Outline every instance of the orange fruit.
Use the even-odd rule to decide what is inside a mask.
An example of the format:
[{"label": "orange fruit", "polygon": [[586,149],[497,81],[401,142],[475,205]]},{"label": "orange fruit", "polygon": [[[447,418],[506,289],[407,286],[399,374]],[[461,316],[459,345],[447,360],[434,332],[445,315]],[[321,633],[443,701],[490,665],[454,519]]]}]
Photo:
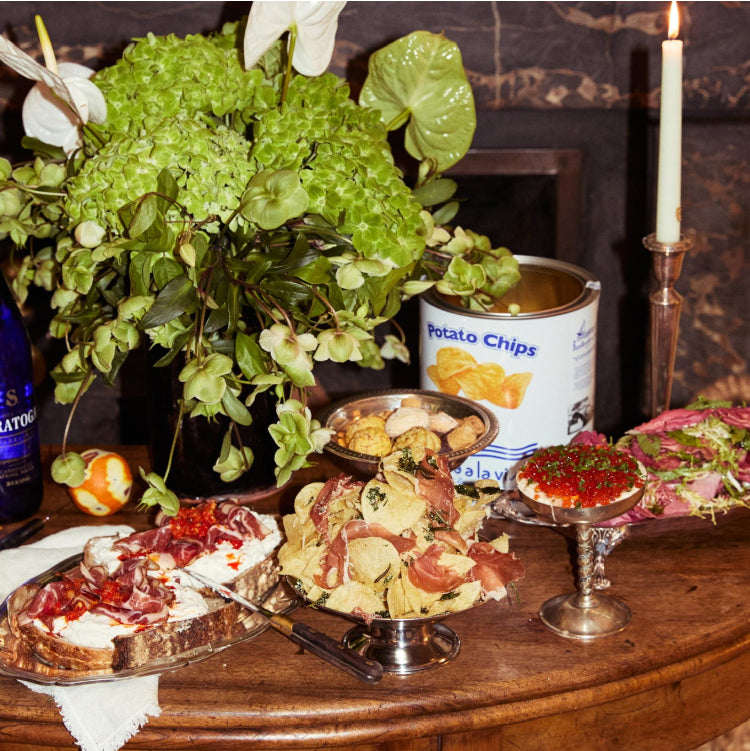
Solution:
[{"label": "orange fruit", "polygon": [[81,511],[96,516],[106,516],[114,513],[128,502],[132,487],[132,473],[126,460],[120,455],[114,452],[97,449],[91,449],[80,454],[86,463],[85,478],[82,484],[74,488],[67,488],[74,503]]}]

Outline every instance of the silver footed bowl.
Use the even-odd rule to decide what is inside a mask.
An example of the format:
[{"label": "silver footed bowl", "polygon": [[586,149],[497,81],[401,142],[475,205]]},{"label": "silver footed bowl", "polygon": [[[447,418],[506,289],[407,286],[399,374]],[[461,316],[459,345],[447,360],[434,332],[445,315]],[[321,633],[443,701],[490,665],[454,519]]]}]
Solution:
[{"label": "silver footed bowl", "polygon": [[535,513],[548,519],[557,524],[582,524],[595,525],[624,514],[636,505],[642,497],[645,489],[645,484],[632,493],[608,504],[603,504],[590,507],[573,507],[567,508],[540,501],[527,494],[519,487],[518,492],[524,503]]},{"label": "silver footed bowl", "polygon": [[[329,608],[308,599],[294,577],[287,576],[287,583],[309,606],[324,612],[353,621],[356,625],[347,632],[342,639],[342,644],[365,657],[380,663],[385,671],[404,675],[422,671],[440,666],[455,658],[459,653],[461,644],[458,635],[441,621],[456,613],[451,613],[421,618],[367,618],[355,614]],[[478,607],[485,602],[480,602],[473,607]]]},{"label": "silver footed bowl", "polygon": [[612,635],[625,629],[631,620],[632,614],[627,604],[619,598],[596,591],[594,584],[594,550],[593,525],[621,515],[637,504],[643,495],[645,488],[645,483],[629,494],[608,504],[603,504],[590,507],[577,507],[565,508],[540,501],[518,489],[521,498],[531,510],[559,524],[568,524],[575,528],[577,549],[577,586],[576,591],[555,596],[543,603],[539,610],[539,618],[545,626],[560,636],[567,638],[585,640]]},{"label": "silver footed bowl", "polygon": [[382,457],[356,452],[339,443],[336,439],[336,435],[343,432],[348,424],[359,417],[391,411],[399,407],[404,398],[418,398],[426,412],[444,412],[458,420],[474,415],[482,421],[484,429],[472,445],[459,450],[452,450],[445,444],[439,453],[445,456],[451,470],[459,466],[470,456],[489,446],[497,435],[499,428],[498,420],[492,412],[477,402],[461,397],[434,391],[419,389],[398,389],[367,392],[357,396],[337,401],[320,412],[318,418],[323,426],[334,431],[334,437],[325,447],[325,451],[347,466],[351,471],[364,476],[372,476],[377,472]]}]

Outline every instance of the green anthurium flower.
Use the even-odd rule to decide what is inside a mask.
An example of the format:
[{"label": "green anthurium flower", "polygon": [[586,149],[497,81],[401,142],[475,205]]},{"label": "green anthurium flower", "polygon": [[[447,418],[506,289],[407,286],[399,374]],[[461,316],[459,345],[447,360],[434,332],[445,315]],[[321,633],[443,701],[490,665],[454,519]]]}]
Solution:
[{"label": "green anthurium flower", "polygon": [[86,463],[80,454],[69,451],[57,457],[56,457],[51,466],[51,475],[54,481],[60,484],[64,484],[70,487],[77,487],[84,482]]},{"label": "green anthurium flower", "polygon": [[53,309],[64,309],[78,299],[78,293],[63,286],[58,286],[53,293],[50,304]]},{"label": "green anthurium flower", "polygon": [[302,186],[297,173],[289,170],[270,171],[264,170],[253,177],[241,200],[240,212],[242,216],[266,230],[278,228],[287,221],[300,216],[306,211],[309,201],[308,194]]},{"label": "green anthurium flower", "polygon": [[455,255],[461,255],[474,248],[474,240],[471,234],[467,234],[461,227],[456,227],[453,233],[453,237],[443,246],[443,249]]},{"label": "green anthurium flower", "polygon": [[94,333],[93,340],[93,349],[91,354],[91,358],[94,365],[101,373],[108,373],[111,371],[113,362],[117,351],[117,346],[112,334],[112,323],[98,326]]},{"label": "green anthurium flower", "polygon": [[405,139],[405,146],[409,154],[421,161],[429,157],[435,160],[441,172],[460,160],[470,148],[476,126],[476,121],[473,95],[462,64],[461,54],[456,44],[441,35],[419,30],[370,55],[369,73],[360,95],[360,105],[379,110],[390,131],[408,122]]}]

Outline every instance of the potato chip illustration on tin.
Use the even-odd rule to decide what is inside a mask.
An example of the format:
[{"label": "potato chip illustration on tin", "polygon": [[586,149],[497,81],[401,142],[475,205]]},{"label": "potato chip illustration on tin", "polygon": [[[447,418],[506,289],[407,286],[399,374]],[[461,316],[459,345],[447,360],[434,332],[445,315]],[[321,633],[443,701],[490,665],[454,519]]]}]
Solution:
[{"label": "potato chip illustration on tin", "polygon": [[457,395],[460,390],[460,385],[456,380],[454,376],[446,379],[441,379],[436,365],[429,365],[426,370],[428,376],[435,384],[438,391],[452,395]]},{"label": "potato chip illustration on tin", "polygon": [[444,381],[467,369],[477,365],[476,359],[468,352],[462,349],[454,347],[444,347],[437,351],[436,358],[437,373],[440,380]]},{"label": "potato chip illustration on tin", "polygon": [[505,409],[517,409],[522,404],[527,388],[533,377],[531,372],[516,373],[507,375],[503,367],[495,362],[478,363],[471,353],[456,347],[443,347],[436,352],[436,364],[427,366],[426,373],[440,392],[455,395],[463,392],[466,397],[475,401],[485,400]]},{"label": "potato chip illustration on tin", "polygon": [[501,386],[499,391],[490,397],[490,401],[498,406],[509,409],[517,409],[523,401],[527,388],[533,377],[531,372],[514,373],[506,377]]},{"label": "potato chip illustration on tin", "polygon": [[498,392],[505,378],[505,371],[499,364],[492,362],[486,362],[456,374],[455,379],[460,385],[467,397],[474,400],[491,400],[492,395]]}]

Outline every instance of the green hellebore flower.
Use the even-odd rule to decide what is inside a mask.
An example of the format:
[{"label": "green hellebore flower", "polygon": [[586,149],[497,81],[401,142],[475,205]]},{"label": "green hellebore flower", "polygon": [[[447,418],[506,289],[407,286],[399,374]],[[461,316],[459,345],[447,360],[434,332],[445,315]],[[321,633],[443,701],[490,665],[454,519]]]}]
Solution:
[{"label": "green hellebore flower", "polygon": [[232,372],[232,360],[228,357],[215,352],[202,359],[195,358],[186,363],[179,375],[179,380],[185,384],[184,395],[186,399],[197,399],[208,404],[215,404],[221,401],[226,389],[226,382],[223,376]]},{"label": "green hellebore flower", "polygon": [[315,361],[323,361],[329,359],[335,362],[360,361],[362,358],[359,341],[351,334],[343,331],[331,330],[321,332],[318,336],[318,347],[314,355]]},{"label": "green hellebore flower", "polygon": [[67,452],[57,457],[56,457],[51,466],[51,474],[54,481],[60,484],[64,484],[70,487],[77,487],[84,482],[86,463],[80,454],[73,452]]},{"label": "green hellebore flower", "polygon": [[158,506],[169,516],[174,516],[178,513],[180,506],[179,500],[175,493],[168,489],[164,479],[156,473],[147,473],[140,467],[140,474],[149,487],[144,493],[139,503],[139,508]]}]

